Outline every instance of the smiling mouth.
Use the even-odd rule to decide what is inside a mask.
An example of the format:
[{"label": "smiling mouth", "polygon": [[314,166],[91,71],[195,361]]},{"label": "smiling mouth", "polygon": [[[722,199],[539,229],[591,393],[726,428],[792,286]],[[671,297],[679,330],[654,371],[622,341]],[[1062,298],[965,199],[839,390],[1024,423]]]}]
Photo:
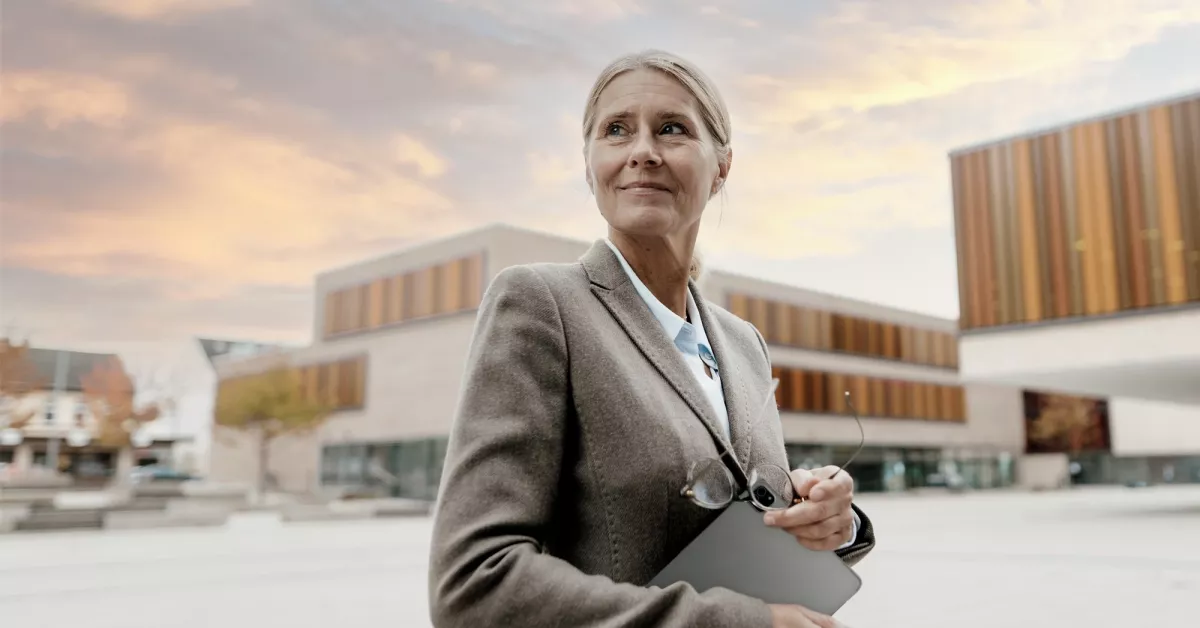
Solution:
[{"label": "smiling mouth", "polygon": [[669,192],[669,190],[664,186],[653,184],[636,184],[632,185],[626,186],[619,188],[626,191],[641,193],[660,192]]}]

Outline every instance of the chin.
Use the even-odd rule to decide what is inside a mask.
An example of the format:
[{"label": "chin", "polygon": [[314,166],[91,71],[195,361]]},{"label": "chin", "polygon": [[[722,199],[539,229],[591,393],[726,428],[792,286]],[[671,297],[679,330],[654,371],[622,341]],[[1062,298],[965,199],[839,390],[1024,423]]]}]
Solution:
[{"label": "chin", "polygon": [[617,230],[631,235],[648,236],[658,236],[670,234],[678,227],[679,217],[673,207],[666,207],[658,205],[623,205],[610,215],[606,217],[611,226]]}]

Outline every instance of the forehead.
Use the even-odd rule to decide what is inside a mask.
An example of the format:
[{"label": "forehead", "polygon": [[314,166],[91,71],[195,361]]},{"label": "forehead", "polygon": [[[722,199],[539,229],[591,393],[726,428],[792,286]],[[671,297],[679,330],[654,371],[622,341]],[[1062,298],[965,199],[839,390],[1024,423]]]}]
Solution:
[{"label": "forehead", "polygon": [[599,117],[625,111],[652,114],[659,111],[676,111],[695,116],[698,109],[698,104],[694,96],[674,78],[660,71],[649,69],[637,69],[618,75],[602,91],[597,103]]}]

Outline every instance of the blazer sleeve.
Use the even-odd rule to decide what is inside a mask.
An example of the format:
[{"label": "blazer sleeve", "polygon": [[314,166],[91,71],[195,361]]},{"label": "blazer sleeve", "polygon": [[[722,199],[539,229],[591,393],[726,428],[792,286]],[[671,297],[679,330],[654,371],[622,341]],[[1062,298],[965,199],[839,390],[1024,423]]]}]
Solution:
[{"label": "blazer sleeve", "polygon": [[637,626],[771,626],[770,612],[766,603],[722,588],[700,594],[684,582],[666,588],[642,587],[583,572],[546,551],[562,465],[566,425],[572,414],[567,350],[563,325],[555,299],[543,277],[532,267],[512,267],[501,272],[486,290],[469,353],[464,385],[448,446],[438,504],[435,509],[428,584],[431,618],[436,627],[523,626],[534,628],[554,626],[600,627]]},{"label": "blazer sleeve", "polygon": [[[836,554],[849,566],[853,567],[875,547],[875,537],[872,523],[865,513],[856,505],[852,504],[852,508],[859,519],[860,524],[853,544],[847,547],[836,550]],[[765,339],[755,325],[746,320],[747,325],[752,329],[758,341],[769,368],[771,363],[768,346]]]}]

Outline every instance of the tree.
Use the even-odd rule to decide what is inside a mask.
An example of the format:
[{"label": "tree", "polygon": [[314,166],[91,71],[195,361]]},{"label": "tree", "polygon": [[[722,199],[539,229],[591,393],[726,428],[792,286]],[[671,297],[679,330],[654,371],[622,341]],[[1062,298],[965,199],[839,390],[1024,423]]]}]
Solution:
[{"label": "tree", "polygon": [[21,344],[14,344],[7,338],[0,338],[0,418],[7,417],[7,426],[0,422],[0,428],[4,427],[21,428],[37,413],[36,409],[21,407],[21,402],[31,393],[45,388],[45,381],[29,357],[29,346],[27,341]]},{"label": "tree", "polygon": [[154,403],[137,405],[136,401],[137,393],[134,383],[119,359],[113,358],[98,363],[80,379],[85,401],[97,421],[96,441],[103,446],[120,448],[131,447],[133,434],[160,415],[160,407]]},{"label": "tree", "polygon": [[1031,439],[1045,446],[1061,450],[1073,455],[1079,453],[1084,447],[1095,422],[1093,418],[1097,405],[1095,400],[1063,395],[1047,395],[1040,413],[1030,426],[1030,435]]},{"label": "tree", "polygon": [[281,435],[305,433],[317,428],[327,419],[332,410],[331,406],[317,399],[318,395],[306,393],[298,371],[285,365],[277,365],[261,373],[224,380],[220,385],[214,412],[214,421],[217,426],[256,435],[259,441],[257,489],[259,497],[265,494],[269,467],[269,451],[271,443]]}]

